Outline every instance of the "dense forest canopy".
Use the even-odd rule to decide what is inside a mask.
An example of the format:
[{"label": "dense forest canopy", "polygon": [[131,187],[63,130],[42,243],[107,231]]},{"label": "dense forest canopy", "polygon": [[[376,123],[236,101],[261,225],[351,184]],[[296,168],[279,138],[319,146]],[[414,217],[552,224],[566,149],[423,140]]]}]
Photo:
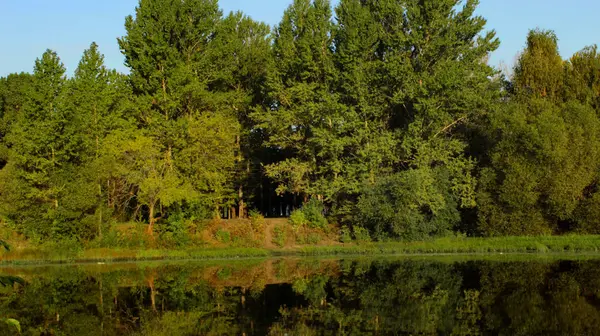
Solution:
[{"label": "dense forest canopy", "polygon": [[93,240],[118,222],[143,221],[151,234],[185,220],[246,217],[251,209],[270,217],[284,216],[306,204],[327,216],[329,224],[366,228],[374,239],[421,239],[458,233],[489,236],[551,234],[569,232],[600,233],[600,56],[596,46],[589,46],[565,61],[558,55],[558,38],[552,31],[533,29],[509,79],[486,62],[500,43],[494,32],[485,30],[486,20],[475,14],[478,0],[342,0],[333,9],[329,0],[295,0],[284,13],[281,23],[273,28],[239,13],[223,14],[216,0],[140,0],[134,15],[125,18],[126,35],[117,40],[131,74],[125,75],[107,68],[95,42],[85,51],[73,76],[68,77],[59,56],[49,49],[35,61],[33,73],[12,74],[0,80],[0,222],[29,238]]}]

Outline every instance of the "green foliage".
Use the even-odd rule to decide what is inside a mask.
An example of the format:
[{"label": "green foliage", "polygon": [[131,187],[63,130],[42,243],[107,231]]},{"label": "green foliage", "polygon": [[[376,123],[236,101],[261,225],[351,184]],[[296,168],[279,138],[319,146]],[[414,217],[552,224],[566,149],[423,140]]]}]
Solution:
[{"label": "green foliage", "polygon": [[600,234],[600,193],[594,191],[594,193],[581,202],[579,206],[575,212],[576,223],[574,228],[577,232],[585,234]]},{"label": "green foliage", "polygon": [[160,236],[161,244],[166,247],[185,247],[191,243],[190,230],[191,223],[185,218],[185,214],[181,211],[173,211],[165,222],[160,226],[158,231]]},{"label": "green foliage", "polygon": [[553,31],[538,30],[531,30],[527,37],[527,43],[525,51],[520,57],[518,63],[515,67],[514,85],[517,92],[528,96],[558,100],[563,93],[564,77],[563,61],[558,52],[558,39],[556,35]]},{"label": "green foliage", "polygon": [[18,332],[19,336],[21,333],[21,326],[19,321],[15,319],[7,318],[9,319],[2,319],[2,321],[11,327]]},{"label": "green foliage", "polygon": [[494,145],[489,151],[490,165],[481,171],[478,197],[480,229],[487,235],[533,235],[548,234],[558,231],[560,226],[568,228],[576,222],[582,223],[589,219],[581,207],[584,196],[597,182],[599,166],[598,155],[600,148],[600,123],[597,112],[585,101],[565,100],[563,86],[563,63],[558,52],[556,37],[551,32],[533,31],[529,35],[527,48],[520,60],[515,73],[516,94],[491,117],[489,128],[495,131],[489,135],[494,139]]},{"label": "green foliage", "polygon": [[265,218],[259,211],[255,210],[250,210],[249,213],[249,218],[251,222],[252,227],[255,232],[263,232],[266,228],[266,223]]},{"label": "green foliage", "polygon": [[284,247],[287,239],[287,234],[286,229],[284,226],[278,225],[276,226],[275,226],[273,230],[273,234],[272,243],[279,247]]},{"label": "green foliage", "polygon": [[328,222],[324,215],[324,207],[323,203],[315,199],[312,199],[306,203],[299,209],[293,211],[289,219],[290,223],[296,228],[306,226],[313,228],[324,229],[328,226]]},{"label": "green foliage", "polygon": [[366,243],[371,242],[372,239],[370,235],[369,230],[360,226],[354,226],[353,229],[353,236],[356,241],[360,243]]},{"label": "green foliage", "polygon": [[458,210],[460,200],[453,194],[453,190],[449,180],[449,172],[442,168],[430,169],[411,170],[382,179],[378,184],[366,187],[365,193],[358,202],[358,222],[373,232],[375,237],[388,232],[393,236],[405,240],[419,240],[448,235],[452,229],[460,220],[460,214]]},{"label": "green foliage", "polygon": [[328,226],[328,222],[324,215],[324,210],[325,212],[324,206],[322,202],[316,199],[312,199],[303,205],[301,211],[303,212],[309,227],[314,228],[324,229]]},{"label": "green foliage", "polygon": [[340,242],[345,243],[351,243],[352,241],[352,233],[351,229],[347,226],[343,226],[340,231],[339,235],[340,239]]},{"label": "green foliage", "polygon": [[[341,241],[376,239],[424,240],[466,230],[471,235],[542,235],[569,231],[600,233],[597,210],[600,173],[600,57],[596,46],[587,47],[565,61],[560,56],[555,32],[537,29],[528,34],[526,47],[516,63],[513,78],[504,78],[486,61],[499,44],[494,31],[485,31],[486,20],[476,14],[479,1],[444,0],[426,1],[339,0],[333,9],[329,0],[294,0],[274,29],[239,12],[223,15],[217,0],[140,0],[134,14],[125,19],[125,36],[117,39],[130,74],[120,74],[106,67],[98,46],[92,42],[69,79],[57,53],[49,50],[36,60],[32,74],[12,74],[0,80],[0,217],[6,225],[34,242],[63,241],[101,246],[144,246],[183,247],[194,243],[189,233],[204,219],[221,217],[225,208],[232,217],[246,218],[248,207],[255,206],[269,216],[274,208],[296,207],[304,199],[302,208],[293,212],[289,220],[300,243],[317,243],[328,228],[328,219],[354,229],[342,229]],[[230,228],[228,242],[236,246],[260,246],[264,239],[265,218],[253,211],[249,222]],[[147,233],[160,235],[158,244],[136,229],[120,231],[112,223],[129,221],[147,222]]]},{"label": "green foliage", "polygon": [[307,219],[306,218],[304,211],[301,210],[303,209],[297,209],[292,212],[290,217],[289,220],[292,226],[297,227],[301,227],[306,225],[309,223]]},{"label": "green foliage", "polygon": [[228,231],[221,229],[219,229],[215,234],[215,238],[220,242],[224,244],[227,244],[231,242],[231,233]]}]

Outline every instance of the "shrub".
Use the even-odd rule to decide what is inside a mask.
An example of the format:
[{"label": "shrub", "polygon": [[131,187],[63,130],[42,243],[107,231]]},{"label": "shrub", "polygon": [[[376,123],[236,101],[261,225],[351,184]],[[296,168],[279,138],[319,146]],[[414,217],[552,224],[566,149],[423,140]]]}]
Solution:
[{"label": "shrub", "polygon": [[354,237],[356,241],[361,242],[371,242],[371,237],[369,233],[368,229],[365,228],[360,226],[354,226],[353,229]]},{"label": "shrub", "polygon": [[160,236],[161,246],[171,248],[178,247],[183,247],[189,245],[191,241],[189,233],[188,222],[185,218],[184,213],[180,211],[178,211],[168,217],[166,221],[157,226],[157,230]]},{"label": "shrub", "polygon": [[311,245],[315,245],[321,242],[322,240],[322,236],[319,234],[315,232],[309,232],[306,239],[307,243]]},{"label": "shrub", "polygon": [[308,221],[303,211],[301,210],[294,210],[291,214],[289,220],[292,225],[297,228],[303,226],[308,225]]},{"label": "shrub", "polygon": [[226,244],[231,242],[231,236],[230,232],[220,229],[215,233],[215,239],[220,242]]},{"label": "shrub", "polygon": [[341,243],[351,243],[352,241],[352,233],[349,227],[347,226],[343,226],[340,231],[339,238]]},{"label": "shrub", "polygon": [[231,233],[231,241],[235,247],[259,247],[263,245],[264,239],[264,224],[262,224],[263,230],[256,226],[261,225],[260,222],[256,222],[243,220],[241,220],[227,228]]},{"label": "shrub", "polygon": [[308,226],[312,228],[319,228],[323,229],[327,227],[328,222],[324,215],[324,210],[325,212],[324,206],[322,202],[316,199],[312,199],[305,204],[301,209],[307,221]]},{"label": "shrub", "polygon": [[266,223],[265,218],[260,212],[255,210],[251,210],[249,213],[249,217],[253,230],[257,233],[263,233],[265,229]]},{"label": "shrub", "polygon": [[154,247],[157,241],[152,239],[146,232],[147,224],[135,223],[133,224],[125,224],[113,225],[108,231],[103,234],[102,238],[99,238],[89,243],[89,247],[108,248],[135,248],[133,249]]},{"label": "shrub", "polygon": [[284,226],[279,225],[274,228],[273,232],[273,236],[272,243],[279,247],[284,247],[285,245],[286,237],[287,235]]},{"label": "shrub", "polygon": [[323,214],[324,212],[324,208],[323,203],[315,199],[311,199],[309,202],[305,203],[301,209],[293,211],[291,215],[289,220],[292,225],[297,228],[299,227],[306,226],[313,228],[325,229],[328,225],[328,221]]},{"label": "shrub", "polygon": [[399,238],[405,240],[422,240],[432,237],[447,236],[456,225],[460,222],[459,199],[455,193],[450,171],[442,166],[434,168],[424,168],[408,170],[379,180],[375,185],[366,186],[357,206],[358,212],[357,220],[360,225],[368,229],[377,237],[387,234],[394,238]]}]

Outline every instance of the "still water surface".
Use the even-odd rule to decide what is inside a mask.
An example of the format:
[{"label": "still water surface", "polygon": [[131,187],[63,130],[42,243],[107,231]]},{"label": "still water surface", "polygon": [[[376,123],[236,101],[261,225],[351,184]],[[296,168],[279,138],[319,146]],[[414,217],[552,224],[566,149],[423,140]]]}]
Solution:
[{"label": "still water surface", "polygon": [[[22,335],[600,335],[600,260],[513,260],[420,259],[362,259],[328,260],[300,259],[222,261],[196,263],[92,265],[10,268],[0,268],[1,275],[22,277],[27,284],[0,287],[0,319],[14,319],[20,322]],[[0,335],[18,334],[14,326],[0,322]]]}]

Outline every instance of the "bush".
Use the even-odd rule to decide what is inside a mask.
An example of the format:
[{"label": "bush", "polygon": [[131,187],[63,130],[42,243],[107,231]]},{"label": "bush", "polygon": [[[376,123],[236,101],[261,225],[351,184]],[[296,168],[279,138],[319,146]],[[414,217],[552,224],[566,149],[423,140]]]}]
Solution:
[{"label": "bush", "polygon": [[255,210],[251,210],[249,213],[249,217],[253,230],[257,233],[264,233],[265,228],[266,224],[265,218],[260,212]]},{"label": "bush", "polygon": [[321,242],[322,241],[322,237],[320,234],[313,232],[309,232],[311,233],[308,233],[306,240],[308,244],[313,245],[315,245]]},{"label": "bush", "polygon": [[322,229],[327,228],[328,222],[324,215],[325,210],[322,202],[316,199],[312,199],[304,205],[301,210],[304,214],[304,216],[308,222],[308,226],[312,228],[318,228]]},{"label": "bush", "polygon": [[279,225],[274,228],[273,235],[272,243],[279,247],[284,247],[285,245],[286,238],[287,234],[286,233],[285,227]]},{"label": "bush", "polygon": [[301,227],[294,231],[294,239],[297,244],[302,245],[313,245],[317,244],[323,240],[325,235],[322,230],[318,229],[314,229],[307,227]]},{"label": "bush", "polygon": [[[265,237],[264,236],[264,224],[259,221],[247,221],[241,220],[227,228],[231,233],[231,239],[233,246],[238,247],[260,247],[263,245]],[[257,226],[262,226],[262,230],[260,227]]]},{"label": "bush", "polygon": [[108,231],[103,234],[102,238],[99,238],[89,243],[89,247],[96,248],[127,248],[140,249],[152,247],[157,243],[146,233],[147,224],[136,223],[134,224],[125,224],[113,225]]},{"label": "bush", "polygon": [[157,230],[160,236],[161,245],[168,248],[183,247],[188,245],[192,242],[189,233],[188,221],[186,220],[183,212],[179,211],[170,215],[164,223],[157,224]]},{"label": "bush", "polygon": [[323,203],[315,199],[311,199],[310,201],[304,204],[302,208],[298,210],[294,210],[291,215],[289,220],[292,225],[297,228],[299,227],[306,226],[313,228],[325,229],[328,225],[328,221],[323,214],[324,212],[324,208]]},{"label": "bush", "polygon": [[349,227],[347,226],[343,226],[340,231],[339,238],[341,243],[351,243],[352,241],[352,233]]},{"label": "bush", "polygon": [[354,237],[357,242],[371,242],[371,237],[369,233],[368,229],[365,228],[360,226],[354,226],[353,229]]},{"label": "bush", "polygon": [[220,229],[215,233],[215,239],[220,242],[226,244],[230,243],[231,241],[231,233],[227,231]]},{"label": "bush", "polygon": [[422,240],[434,237],[442,237],[450,234],[453,227],[460,223],[459,200],[453,189],[452,181],[449,170],[443,167],[408,170],[388,177],[383,178],[374,185],[367,185],[357,205],[358,213],[357,220],[360,225],[370,230],[376,238],[388,235],[392,238],[399,238],[405,240]]},{"label": "bush", "polygon": [[289,220],[292,225],[293,226],[297,228],[303,226],[308,225],[308,221],[303,211],[301,210],[294,210],[291,214]]}]

